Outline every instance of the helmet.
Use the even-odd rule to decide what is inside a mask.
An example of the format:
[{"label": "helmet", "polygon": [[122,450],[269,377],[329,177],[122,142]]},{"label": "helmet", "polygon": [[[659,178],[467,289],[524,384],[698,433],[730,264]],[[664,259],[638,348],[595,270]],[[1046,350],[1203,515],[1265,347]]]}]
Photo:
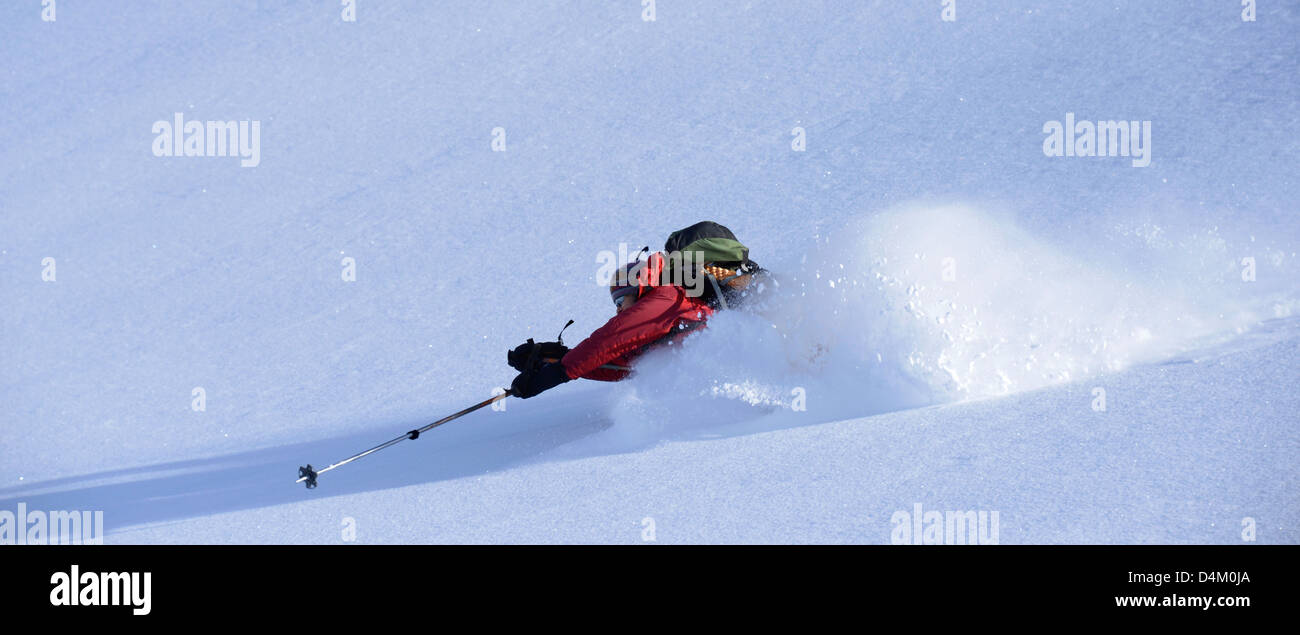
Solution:
[{"label": "helmet", "polygon": [[664,263],[664,259],[662,253],[653,253],[645,260],[638,260],[625,264],[615,271],[610,281],[610,293],[612,299],[617,306],[622,302],[624,297],[631,296],[639,298],[651,288],[660,285]]}]

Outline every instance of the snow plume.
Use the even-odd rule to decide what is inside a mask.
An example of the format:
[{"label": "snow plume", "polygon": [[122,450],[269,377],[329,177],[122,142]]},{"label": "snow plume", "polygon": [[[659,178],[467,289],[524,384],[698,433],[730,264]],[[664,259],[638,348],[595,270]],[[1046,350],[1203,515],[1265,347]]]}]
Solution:
[{"label": "snow plume", "polygon": [[[644,441],[660,436],[662,426],[691,430],[695,421],[744,419],[784,410],[797,417],[802,396],[815,420],[868,414],[964,399],[997,396],[1075,380],[1163,358],[1188,349],[1210,334],[1237,332],[1262,319],[1290,314],[1296,295],[1294,288],[1262,293],[1242,281],[1235,257],[1223,241],[1163,236],[1167,249],[1132,245],[1133,232],[1106,229],[1111,238],[1076,238],[1078,249],[1040,239],[1008,219],[963,205],[899,208],[855,222],[818,242],[795,262],[782,266],[757,307],[715,315],[710,327],[673,350],[654,352],[641,361],[637,378],[622,388],[614,421]],[[1294,255],[1262,249],[1261,256],[1291,265]]]}]

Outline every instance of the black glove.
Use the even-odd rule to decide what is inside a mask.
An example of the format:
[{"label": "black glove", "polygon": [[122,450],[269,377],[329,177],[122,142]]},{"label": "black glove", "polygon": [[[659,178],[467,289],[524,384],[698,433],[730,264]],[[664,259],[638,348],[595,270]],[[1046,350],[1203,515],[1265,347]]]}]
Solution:
[{"label": "black glove", "polygon": [[570,380],[562,363],[556,362],[552,363],[543,363],[537,370],[521,372],[511,384],[511,394],[516,397],[524,399],[530,398]]},{"label": "black glove", "polygon": [[550,342],[536,343],[531,339],[507,353],[508,364],[517,370],[525,372],[531,370],[535,370],[543,363],[547,361],[558,361],[570,350],[560,342]]}]

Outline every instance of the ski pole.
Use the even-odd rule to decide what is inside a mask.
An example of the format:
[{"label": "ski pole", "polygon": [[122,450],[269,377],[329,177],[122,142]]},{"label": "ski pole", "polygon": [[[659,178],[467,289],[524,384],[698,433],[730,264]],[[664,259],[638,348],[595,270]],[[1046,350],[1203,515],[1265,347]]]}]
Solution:
[{"label": "ski pole", "polygon": [[317,477],[324,473],[400,442],[407,439],[416,440],[420,434],[501,400],[513,394],[509,389],[502,393],[422,427],[408,432],[403,435],[330,465],[323,469],[317,471],[309,464],[304,467],[299,467],[299,477],[295,482],[305,482],[306,488],[311,489],[317,487]]}]

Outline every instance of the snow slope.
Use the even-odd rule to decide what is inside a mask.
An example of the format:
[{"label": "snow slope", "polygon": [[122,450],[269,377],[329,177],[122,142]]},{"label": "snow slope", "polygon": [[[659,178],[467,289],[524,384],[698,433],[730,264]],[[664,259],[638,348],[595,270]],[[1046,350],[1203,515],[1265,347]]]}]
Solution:
[{"label": "snow slope", "polygon": [[[642,542],[649,517],[659,542],[889,542],[896,510],[998,510],[1001,542],[1240,542],[1243,517],[1257,520],[1259,542],[1299,542],[1296,241],[1299,9],[1271,3],[1245,23],[1236,4],[960,2],[956,22],[941,21],[941,3],[846,2],[658,3],[655,22],[642,21],[640,2],[360,2],[355,24],[326,2],[60,3],[55,23],[19,2],[0,7],[0,303],[0,508],[104,509],[109,542],[340,542],[343,518],[355,521],[357,542]],[[710,331],[645,359],[635,380],[615,385],[570,383],[543,397],[481,412],[326,475],[311,493],[292,483],[298,464],[324,465],[484,398],[512,378],[502,353],[529,336],[549,339],[570,316],[574,343],[612,313],[598,276],[600,252],[660,247],[668,232],[705,218],[727,223],[779,279],[756,310],[719,315]],[[260,120],[261,165],[241,169],[238,159],[153,157],[151,125],[178,112],[197,120]],[[1152,165],[1136,169],[1127,158],[1044,157],[1042,127],[1065,118],[1152,121]],[[343,257],[356,258],[356,282],[341,280]],[[791,151],[794,127],[807,131],[807,151]],[[506,129],[506,152],[491,151],[495,127]],[[43,258],[55,258],[57,280],[42,281]],[[191,410],[193,388],[205,389],[206,411]]]}]

